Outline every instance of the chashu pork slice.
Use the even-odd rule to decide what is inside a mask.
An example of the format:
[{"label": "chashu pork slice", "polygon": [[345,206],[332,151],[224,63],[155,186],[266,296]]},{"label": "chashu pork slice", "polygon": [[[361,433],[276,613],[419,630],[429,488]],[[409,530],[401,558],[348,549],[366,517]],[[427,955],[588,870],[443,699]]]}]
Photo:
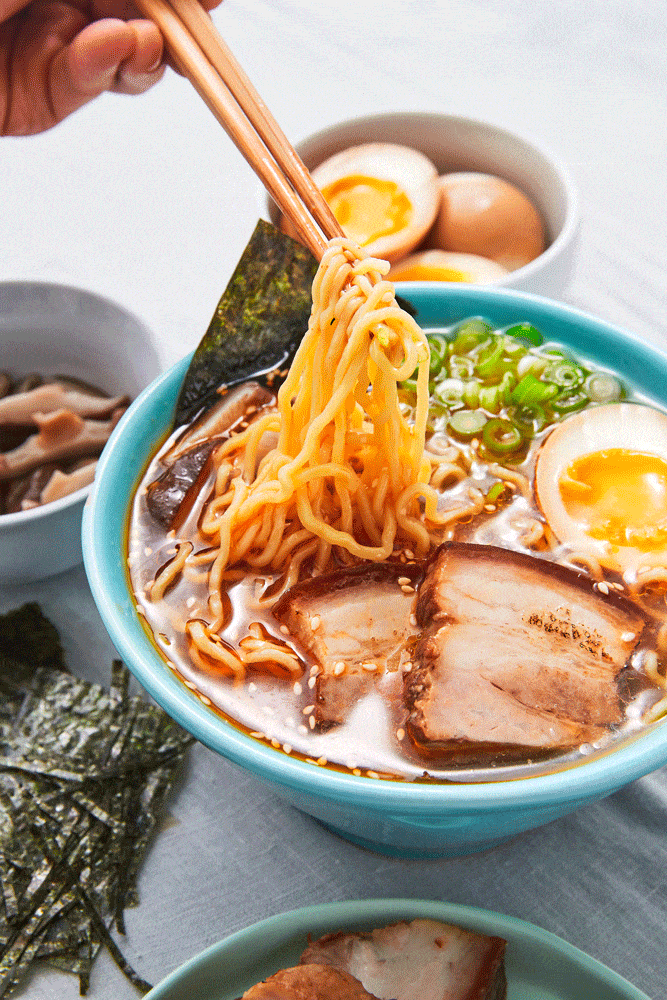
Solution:
[{"label": "chashu pork slice", "polygon": [[546,755],[593,740],[623,718],[617,678],[639,640],[646,621],[638,607],[616,592],[605,595],[594,590],[590,578],[560,565],[492,546],[446,543],[435,554],[428,565],[417,603],[417,617],[422,630],[415,645],[413,670],[406,680],[405,697],[409,711],[407,729],[415,745],[425,753],[484,764],[492,756],[507,760]]},{"label": "chashu pork slice", "polygon": [[367,992],[358,980],[348,973],[325,964],[305,964],[281,970],[266,980],[252,987],[243,994],[242,1000],[378,1000]]},{"label": "chashu pork slice", "polygon": [[374,563],[358,565],[305,581],[290,588],[274,607],[273,614],[314,660],[319,669],[314,689],[315,719],[321,729],[344,721],[354,704],[372,687],[375,677],[385,669],[397,668],[407,640],[416,633],[414,613],[415,589],[422,574],[421,564]]},{"label": "chashu pork slice", "polygon": [[383,1000],[503,1000],[506,996],[506,981],[504,967],[505,939],[490,937],[430,919],[417,919],[410,922],[401,922],[366,933],[338,933],[326,935],[310,945],[301,956],[302,963],[328,963],[351,974],[370,992]]}]

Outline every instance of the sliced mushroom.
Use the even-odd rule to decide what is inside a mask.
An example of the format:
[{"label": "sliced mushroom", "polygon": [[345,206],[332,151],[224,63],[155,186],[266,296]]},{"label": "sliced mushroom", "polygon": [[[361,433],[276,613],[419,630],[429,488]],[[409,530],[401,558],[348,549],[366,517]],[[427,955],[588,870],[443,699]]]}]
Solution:
[{"label": "sliced mushroom", "polygon": [[54,381],[22,392],[17,392],[0,399],[0,424],[24,425],[34,423],[34,417],[36,413],[46,414],[61,410],[66,410],[85,418],[108,419],[114,410],[129,403],[129,396],[110,397],[102,396],[77,388],[67,388],[62,383]]},{"label": "sliced mushroom", "polygon": [[117,421],[117,417],[104,421],[86,420],[64,409],[51,414],[35,414],[35,420],[39,428],[39,433],[30,436],[22,445],[0,456],[0,479],[9,479],[27,472],[36,467],[45,463],[72,459],[86,455],[100,454]]}]

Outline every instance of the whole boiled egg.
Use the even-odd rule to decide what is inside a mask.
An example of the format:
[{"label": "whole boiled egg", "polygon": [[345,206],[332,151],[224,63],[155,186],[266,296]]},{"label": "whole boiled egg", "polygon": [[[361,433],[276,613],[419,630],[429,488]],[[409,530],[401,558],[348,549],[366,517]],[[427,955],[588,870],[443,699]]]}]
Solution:
[{"label": "whole boiled egg", "polygon": [[391,281],[440,281],[482,283],[490,283],[498,280],[508,273],[507,269],[495,262],[474,254],[455,253],[438,250],[428,250],[412,254],[392,265],[388,276]]},{"label": "whole boiled egg", "polygon": [[312,171],[312,176],[347,236],[356,241],[371,255],[393,262],[406,255],[419,244],[430,228],[438,211],[440,195],[436,168],[424,154],[410,148],[393,144],[374,143],[349,148],[324,161]]},{"label": "whole boiled egg", "polygon": [[606,567],[631,574],[644,567],[667,566],[667,414],[646,405],[621,402],[590,408],[568,418],[555,428],[545,440],[538,454],[535,477],[535,486],[539,506],[556,537],[570,549],[591,555]]},{"label": "whole boiled egg", "polygon": [[530,262],[545,250],[545,238],[543,222],[536,208],[524,193],[504,179],[488,174],[468,172],[447,174],[440,177],[441,203],[437,218],[427,245],[449,251],[472,253],[491,259],[512,271]]}]

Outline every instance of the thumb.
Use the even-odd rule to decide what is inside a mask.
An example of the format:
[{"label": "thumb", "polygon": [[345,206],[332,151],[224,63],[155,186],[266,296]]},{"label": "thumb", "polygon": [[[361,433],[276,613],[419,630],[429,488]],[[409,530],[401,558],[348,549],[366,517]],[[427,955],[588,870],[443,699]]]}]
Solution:
[{"label": "thumb", "polygon": [[113,19],[103,19],[87,26],[66,46],[56,55],[51,64],[49,76],[51,101],[56,118],[59,121],[95,97],[114,86],[121,64],[133,54],[136,40],[134,29],[124,21]]}]

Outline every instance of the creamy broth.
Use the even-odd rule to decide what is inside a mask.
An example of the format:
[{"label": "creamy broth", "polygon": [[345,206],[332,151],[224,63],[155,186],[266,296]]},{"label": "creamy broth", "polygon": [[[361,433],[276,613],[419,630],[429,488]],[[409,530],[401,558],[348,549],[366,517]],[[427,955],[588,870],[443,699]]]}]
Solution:
[{"label": "creamy broth", "polygon": [[[609,727],[600,738],[563,753],[527,755],[522,762],[499,757],[480,765],[422,754],[407,734],[403,687],[412,656],[410,643],[375,674],[373,686],[354,703],[345,721],[322,732],[315,724],[314,697],[318,661],[274,618],[267,595],[280,590],[280,581],[273,574],[240,567],[239,578],[226,583],[223,595],[225,622],[220,634],[227,646],[235,649],[249,634],[249,626],[296,653],[302,666],[299,676],[276,677],[259,668],[249,668],[241,681],[225,675],[209,663],[193,663],[186,634],[186,621],[211,621],[207,565],[188,563],[159,600],[150,600],[149,591],[160,570],[174,559],[182,542],[191,541],[195,556],[210,544],[199,536],[198,526],[213,486],[216,470],[209,470],[186,517],[168,533],[152,519],[146,505],[147,487],[164,472],[163,459],[183,433],[181,429],[167,441],[150,463],[134,498],[130,524],[128,562],[136,603],[157,646],[171,668],[200,699],[231,722],[280,751],[357,774],[412,780],[476,781],[528,775],[566,767],[644,729],[646,712],[665,694],[660,671],[667,611],[658,572],[649,592],[641,591],[640,604],[655,613],[630,658],[631,682],[622,723]],[[443,393],[433,393],[427,447],[443,455],[439,509],[464,511],[441,531],[441,539],[498,547],[590,572],[601,595],[631,594],[645,567],[620,572],[601,567],[594,557],[586,563],[579,546],[560,542],[544,519],[533,492],[536,455],[555,424],[533,428],[513,453],[490,453],[480,433],[453,430],[450,417],[463,409],[453,397],[459,386],[447,385]],[[508,407],[487,395],[473,407],[488,422],[501,419]],[[457,328],[430,332],[439,350],[458,335]],[[407,566],[414,562],[414,555],[406,543],[395,549],[392,559]],[[541,357],[559,346],[526,347],[523,357]],[[633,402],[646,403],[622,386],[623,397]],[[334,550],[328,572],[343,564]],[[582,369],[603,375],[597,367],[581,361]],[[402,398],[407,413],[410,407],[410,385]],[[301,576],[308,578],[311,566],[306,564]],[[245,423],[257,418],[254,413],[244,415]],[[457,367],[466,375],[462,359]]]}]

